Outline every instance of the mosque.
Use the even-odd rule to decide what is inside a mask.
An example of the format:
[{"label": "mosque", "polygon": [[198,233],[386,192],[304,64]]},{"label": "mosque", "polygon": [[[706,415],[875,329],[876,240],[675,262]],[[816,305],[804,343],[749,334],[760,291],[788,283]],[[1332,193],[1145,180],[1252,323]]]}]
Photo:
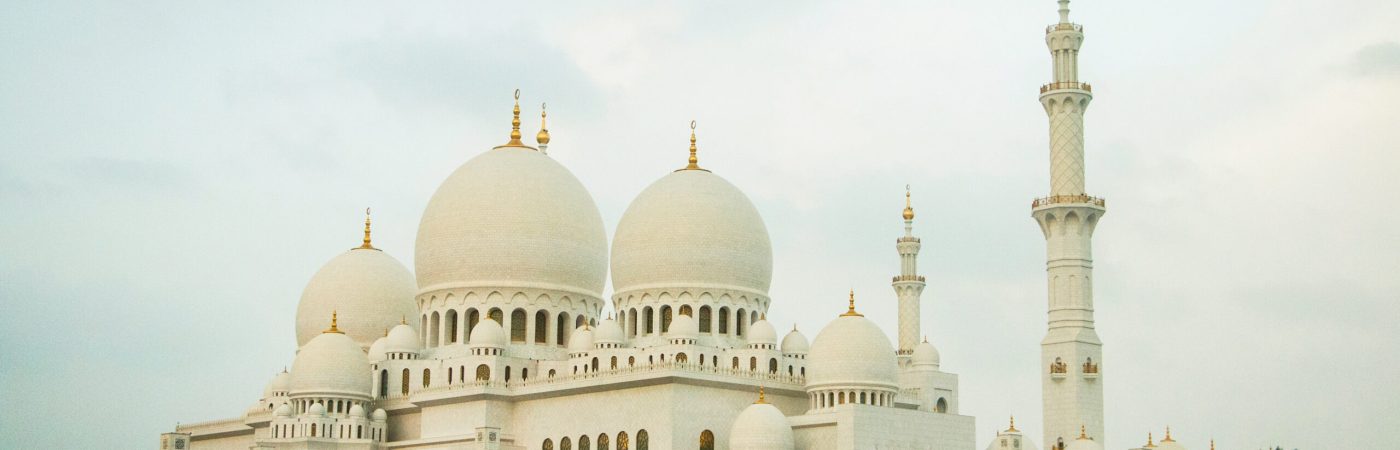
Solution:
[{"label": "mosque", "polygon": [[[900,268],[891,281],[898,303],[898,336],[893,341],[859,309],[856,293],[811,340],[795,327],[782,335],[767,319],[773,253],[763,217],[743,192],[719,174],[699,165],[693,122],[688,163],[651,184],[626,208],[609,243],[600,214],[585,186],[547,152],[550,138],[543,110],[535,147],[522,141],[518,90],[509,141],[467,160],[439,186],[424,211],[417,234],[413,271],[372,243],[368,210],[361,244],[330,259],[307,283],[296,312],[297,349],[290,370],[274,374],[259,398],[237,418],[181,425],[161,437],[161,449],[362,449],[597,450],[700,449],[760,450],[889,449],[972,450],[976,445],[973,417],[959,414],[958,375],[944,370],[936,346],[920,338],[920,298],[926,282],[916,266],[921,244],[914,232],[915,213],[907,191],[903,235],[894,239]],[[1039,90],[1050,124],[1050,193],[1032,203],[1031,213],[1047,240],[1048,329],[1041,345],[1044,428],[1039,447],[1014,427],[996,433],[988,450],[1102,450],[1104,361],[1093,318],[1091,236],[1105,210],[1104,200],[1085,194],[1083,114],[1092,97],[1091,85],[1078,81],[1077,60],[1084,29],[1068,20],[1068,0],[1060,0],[1060,20],[1045,31],[1053,59],[1053,81]],[[1180,450],[1169,431],[1159,445],[1149,441],[1142,449]],[[603,292],[609,273],[614,291]]]}]

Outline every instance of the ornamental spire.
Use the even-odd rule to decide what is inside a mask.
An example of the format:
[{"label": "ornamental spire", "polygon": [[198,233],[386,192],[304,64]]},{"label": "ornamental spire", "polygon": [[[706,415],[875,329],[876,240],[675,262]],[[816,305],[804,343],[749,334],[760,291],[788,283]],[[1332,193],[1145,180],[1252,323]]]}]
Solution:
[{"label": "ornamental spire", "polygon": [[911,193],[909,185],[906,185],[906,206],[903,212],[903,218],[907,221],[911,221],[915,218],[915,214],[911,204]]},{"label": "ornamental spire", "polygon": [[514,93],[515,100],[513,110],[512,129],[509,142],[496,148],[512,147],[525,148],[532,148],[523,144],[521,140],[520,123],[521,125],[519,99],[522,92],[517,88]]},{"label": "ornamental spire", "polygon": [[541,130],[536,134],[537,142],[542,146],[546,145],[550,142],[550,138],[547,127],[546,119],[547,115],[546,108],[547,104],[543,103],[541,105]]},{"label": "ornamental spire", "polygon": [[761,384],[759,387],[759,397],[755,404],[766,404],[766,402],[764,388]]},{"label": "ornamental spire", "polygon": [[676,171],[691,170],[696,170],[709,171],[698,166],[697,149],[697,140],[695,131],[698,123],[693,119],[690,124],[691,129],[688,165],[685,167]]},{"label": "ornamental spire", "polygon": [[1060,16],[1060,23],[1065,24],[1070,23],[1068,16],[1070,11],[1069,8],[1069,4],[1070,0],[1058,0],[1060,7],[1058,11]]},{"label": "ornamental spire", "polygon": [[1166,432],[1165,437],[1160,441],[1163,442],[1174,442],[1173,438],[1171,436],[1171,431],[1169,426],[1166,427]]},{"label": "ornamental spire", "polygon": [[[1010,423],[1009,428],[1005,431],[1010,432],[1016,432],[1020,431],[1016,429],[1014,419],[1014,415],[1010,415]],[[926,339],[925,342],[927,342]]]},{"label": "ornamental spire", "polygon": [[1080,440],[1086,440],[1091,439],[1087,436],[1086,431],[1086,429],[1084,425],[1081,425],[1081,433],[1079,437],[1077,438]]},{"label": "ornamental spire", "polygon": [[849,293],[848,307],[848,311],[841,316],[854,316],[863,317],[863,314],[856,312],[854,304],[855,302],[853,289],[851,289]]},{"label": "ornamental spire", "polygon": [[337,328],[337,311],[333,310],[331,322],[330,326],[327,330],[323,331],[323,334],[328,333],[343,334],[343,332]]},{"label": "ornamental spire", "polygon": [[371,209],[367,207],[365,211],[365,220],[364,235],[361,246],[356,249],[364,249],[379,250],[371,245]]}]

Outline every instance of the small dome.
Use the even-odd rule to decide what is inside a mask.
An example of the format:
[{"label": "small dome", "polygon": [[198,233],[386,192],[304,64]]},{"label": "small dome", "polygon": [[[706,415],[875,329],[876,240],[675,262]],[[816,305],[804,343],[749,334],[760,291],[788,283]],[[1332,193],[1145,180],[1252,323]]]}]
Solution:
[{"label": "small dome", "polygon": [[593,331],[586,324],[575,329],[569,337],[568,350],[571,353],[581,353],[590,351],[593,347],[594,341]]},{"label": "small dome", "polygon": [[409,325],[402,323],[393,327],[385,338],[385,345],[383,350],[387,353],[418,353],[424,348],[416,330]]},{"label": "small dome", "polygon": [[387,359],[385,350],[387,343],[387,332],[386,336],[375,340],[368,349],[367,355],[369,360],[373,362],[381,361]]},{"label": "small dome", "polygon": [[675,316],[669,326],[667,335],[671,338],[676,339],[696,339],[699,335],[698,326],[695,319],[688,315],[681,314]]},{"label": "small dome", "polygon": [[294,359],[290,379],[290,394],[294,396],[312,394],[323,396],[345,396],[369,398],[371,391],[370,365],[366,355],[356,342],[346,335],[338,332],[329,331],[321,334],[302,347]]},{"label": "small dome", "polygon": [[469,345],[472,347],[483,347],[502,348],[506,346],[507,342],[507,337],[503,327],[490,317],[486,317],[481,319],[473,329],[469,338]]},{"label": "small dome", "polygon": [[740,413],[733,423],[730,433],[729,446],[730,450],[792,450],[795,446],[795,440],[791,426],[787,419],[777,408],[770,404],[760,402],[749,406]]},{"label": "small dome", "polygon": [[320,403],[312,403],[308,410],[308,414],[314,416],[325,416],[326,412],[325,407]]},{"label": "small dome", "polygon": [[805,354],[809,352],[810,346],[808,339],[794,327],[782,340],[781,349],[782,353],[789,354]]},{"label": "small dome", "polygon": [[615,319],[609,318],[602,321],[596,329],[593,342],[601,344],[620,344],[625,341],[624,334],[620,326]]},{"label": "small dome", "polygon": [[733,289],[767,295],[772,273],[772,249],[767,229],[758,211],[744,193],[720,176],[704,170],[682,170],[666,175],[646,188],[630,205],[616,227],[612,250],[612,280],[615,293],[654,287],[709,287]]},{"label": "small dome", "polygon": [[350,409],[349,414],[353,417],[366,417],[366,412],[363,407],[359,404],[354,404]]},{"label": "small dome", "polygon": [[917,367],[930,367],[936,369],[940,366],[940,354],[936,348],[926,340],[917,345],[914,350],[912,356],[912,364]]},{"label": "small dome", "polygon": [[285,369],[283,371],[275,375],[266,386],[264,392],[264,398],[270,398],[275,396],[279,393],[284,393],[289,390],[290,382],[290,374]]},{"label": "small dome", "polygon": [[397,324],[401,317],[416,315],[417,308],[414,300],[417,290],[413,276],[404,265],[384,252],[370,248],[355,248],[328,261],[310,280],[303,291],[297,310],[296,331],[298,346],[303,346],[322,332],[325,326],[325,319],[334,312],[338,312],[340,328],[363,349],[371,345],[374,340],[380,337],[383,330]]},{"label": "small dome", "polygon": [[278,417],[283,417],[283,418],[291,416],[291,408],[287,403],[283,403],[277,407],[274,414]]},{"label": "small dome", "polygon": [[822,329],[813,342],[810,351],[807,383],[809,388],[835,384],[882,384],[894,388],[898,388],[898,367],[893,348],[887,337],[879,327],[865,317],[849,313],[839,317]]},{"label": "small dome", "polygon": [[381,408],[377,408],[372,414],[371,420],[376,421],[383,421],[387,420],[387,414],[385,410]]},{"label": "small dome", "polygon": [[1172,437],[1170,428],[1168,428],[1165,437],[1158,443],[1157,448],[1159,450],[1186,450],[1184,446],[1177,442]]},{"label": "small dome", "polygon": [[557,161],[540,152],[524,147],[508,147],[486,151],[464,163],[442,183],[429,201],[421,220],[416,243],[415,262],[418,284],[424,291],[453,286],[531,286],[570,291],[600,297],[605,282],[608,260],[607,237],[599,211],[589,193],[574,175]]},{"label": "small dome", "polygon": [[[1066,450],[1103,450],[1103,446],[1096,441],[1088,438],[1078,438],[1067,445]],[[1165,446],[1159,446],[1158,450],[1166,448]]]},{"label": "small dome", "polygon": [[751,324],[747,339],[748,344],[767,344],[772,345],[777,344],[777,340],[776,331],[772,324],[765,318]]}]

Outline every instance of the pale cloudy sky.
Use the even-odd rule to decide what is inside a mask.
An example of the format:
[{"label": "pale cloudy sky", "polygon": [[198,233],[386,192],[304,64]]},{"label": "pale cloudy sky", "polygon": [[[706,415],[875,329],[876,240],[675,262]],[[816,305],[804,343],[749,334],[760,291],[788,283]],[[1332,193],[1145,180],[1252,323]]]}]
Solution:
[{"label": "pale cloudy sky", "polygon": [[[286,2],[85,3],[8,0],[0,17],[0,393],[0,442],[19,448],[151,448],[176,423],[238,416],[294,355],[294,309],[304,283],[324,261],[358,243],[362,208],[375,207],[378,245],[410,264],[418,218],[438,182],[464,161],[507,138],[511,90],[523,88],[527,118],[549,101],[554,154],[592,191],[610,231],[633,196],[684,161],[689,120],[699,120],[702,163],[746,191],[765,216],[775,246],[772,320],[782,329],[794,323],[812,336],[843,308],[845,290],[854,286],[866,314],[894,332],[893,290],[903,185],[913,185],[923,252],[925,331],[943,352],[944,369],[961,374],[962,413],[977,416],[978,449],[1015,413],[1022,429],[1040,430],[1038,346],[1044,327],[1043,242],[1028,205],[1048,189],[1046,122],[1035,91],[1050,75],[1042,28],[1057,19],[1053,0],[525,4]],[[1275,443],[1309,450],[1366,448],[1400,439],[1400,330],[1400,1],[1350,0],[1330,2],[1079,0],[1071,17],[1087,27],[1080,72],[1097,94],[1087,120],[1089,189],[1110,202],[1096,237],[1097,311],[1105,352],[1109,448],[1127,448],[1168,425],[1191,448],[1252,449]]]}]

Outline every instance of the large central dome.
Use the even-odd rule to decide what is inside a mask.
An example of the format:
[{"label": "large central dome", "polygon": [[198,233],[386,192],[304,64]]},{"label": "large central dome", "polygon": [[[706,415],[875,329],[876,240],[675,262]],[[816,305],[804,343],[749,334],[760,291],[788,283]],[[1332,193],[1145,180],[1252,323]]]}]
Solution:
[{"label": "large central dome", "polygon": [[597,297],[601,296],[607,270],[607,244],[602,221],[595,203],[583,186],[568,170],[547,155],[528,147],[498,147],[469,160],[444,181],[430,200],[421,221],[416,244],[415,266],[420,293],[443,288],[484,286],[493,287],[532,287],[570,291]]}]

